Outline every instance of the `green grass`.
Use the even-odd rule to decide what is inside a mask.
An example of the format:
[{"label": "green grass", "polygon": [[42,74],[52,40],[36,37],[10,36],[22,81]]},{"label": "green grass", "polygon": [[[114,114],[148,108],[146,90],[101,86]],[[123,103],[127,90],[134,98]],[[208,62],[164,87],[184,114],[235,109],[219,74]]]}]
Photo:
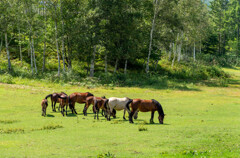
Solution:
[{"label": "green grass", "polygon": [[[172,88],[130,87],[90,87],[92,88],[73,85],[62,83],[48,83],[44,81],[27,79],[13,78],[14,84],[0,84],[0,157],[235,157],[240,157],[240,119],[239,115],[240,111],[240,76],[239,69],[223,69],[233,75],[227,86],[210,86],[206,84],[182,83],[179,85],[185,87],[184,89],[178,88],[173,88],[176,84],[170,81]],[[154,124],[149,124],[150,117],[151,113],[139,113],[138,120],[134,120],[134,124],[130,124],[122,119],[123,111],[117,112],[117,118],[107,122],[102,116],[99,120],[94,120],[94,116],[92,112],[92,105],[88,111],[88,116],[82,116],[83,104],[76,106],[79,115],[73,115],[69,113],[68,117],[63,117],[60,112],[52,112],[50,105],[47,109],[47,117],[41,117],[41,101],[46,95],[58,91],[63,91],[69,94],[76,92],[84,92],[88,91],[98,96],[115,97],[123,97],[149,99],[156,99],[161,103],[166,114],[163,126],[159,124],[157,118],[157,113],[155,113]]]}]

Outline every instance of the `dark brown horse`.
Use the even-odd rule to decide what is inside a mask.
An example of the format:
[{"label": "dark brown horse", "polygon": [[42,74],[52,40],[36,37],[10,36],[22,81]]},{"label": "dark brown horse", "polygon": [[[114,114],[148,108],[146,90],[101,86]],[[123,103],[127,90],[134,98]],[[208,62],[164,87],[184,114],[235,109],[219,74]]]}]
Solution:
[{"label": "dark brown horse", "polygon": [[67,94],[62,94],[58,97],[60,98],[58,99],[60,103],[59,106],[61,108],[61,112],[64,117],[64,111],[65,111],[64,107],[66,106],[66,117],[67,115],[68,102],[69,96],[68,98]]},{"label": "dark brown horse", "polygon": [[132,118],[135,112],[138,110],[142,112],[147,112],[151,111],[151,116],[150,123],[155,123],[153,122],[154,116],[155,111],[158,111],[159,115],[158,120],[159,118],[159,123],[162,124],[163,124],[164,117],[165,115],[161,105],[159,102],[153,99],[151,100],[134,99],[133,100],[133,101],[130,106],[132,107],[131,112],[129,116],[129,122],[132,123],[133,123],[133,119]]},{"label": "dark brown horse", "polygon": [[[68,95],[66,93],[62,92],[60,93],[55,93],[47,95],[45,98],[46,99],[49,97],[51,97],[51,101],[52,105],[51,103],[52,107],[52,111],[56,112],[55,105],[56,107],[56,103],[60,103],[59,97],[60,98],[59,96],[63,95],[61,94]],[[59,107],[60,109],[60,106]]]},{"label": "dark brown horse", "polygon": [[[75,109],[75,104],[76,102],[80,104],[82,103],[86,103],[86,101],[87,97],[92,96],[94,95],[88,92],[84,93],[80,93],[76,92],[74,94],[73,92],[70,96],[69,94],[69,101],[68,99],[69,103],[69,108],[73,111],[71,112],[77,114],[76,110]],[[83,112],[85,112],[84,110]]]},{"label": "dark brown horse", "polygon": [[42,116],[46,117],[44,116],[46,116],[46,111],[48,104],[48,103],[47,99],[43,99],[41,103],[42,109]]},{"label": "dark brown horse", "polygon": [[105,118],[108,118],[107,115],[110,111],[108,107],[107,109],[107,105],[108,99],[107,99],[104,97],[93,97],[93,109],[95,110],[93,110],[95,114],[94,117],[95,120],[97,116],[97,119],[99,119],[98,115],[100,110],[101,109],[105,111]]}]

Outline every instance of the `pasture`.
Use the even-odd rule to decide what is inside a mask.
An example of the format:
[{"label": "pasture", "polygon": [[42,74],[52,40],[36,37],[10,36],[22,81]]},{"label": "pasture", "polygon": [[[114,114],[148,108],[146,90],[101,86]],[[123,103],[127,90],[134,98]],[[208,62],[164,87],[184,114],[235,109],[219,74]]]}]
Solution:
[{"label": "pasture", "polygon": [[[240,73],[239,69],[224,69],[233,76],[227,87],[213,87],[200,84],[193,84],[189,83],[185,85],[187,88],[183,90],[178,88],[164,89],[128,87],[117,87],[111,88],[101,87],[90,89],[75,86],[54,84],[44,84],[40,81],[30,81],[22,85],[20,80],[14,84],[0,84],[0,157],[109,157],[194,157],[240,157]],[[137,120],[132,124],[122,119],[123,111],[117,111],[117,118],[107,122],[101,115],[100,120],[94,120],[94,115],[92,111],[92,104],[88,110],[88,116],[84,116],[82,112],[85,104],[76,104],[76,109],[79,115],[73,115],[69,110],[68,117],[63,117],[60,112],[52,112],[50,103],[48,108],[46,117],[41,117],[41,101],[48,93],[64,91],[68,94],[75,92],[92,92],[95,96],[118,97],[123,97],[149,99],[155,99],[160,102],[166,115],[163,126],[158,123],[158,115],[156,111],[154,119],[155,124],[149,124],[151,113],[139,113]]]}]

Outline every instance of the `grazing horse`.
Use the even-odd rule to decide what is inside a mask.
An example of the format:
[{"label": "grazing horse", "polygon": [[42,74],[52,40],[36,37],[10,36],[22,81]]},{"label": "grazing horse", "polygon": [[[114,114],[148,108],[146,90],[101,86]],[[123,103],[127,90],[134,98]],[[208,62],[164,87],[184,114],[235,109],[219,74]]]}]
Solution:
[{"label": "grazing horse", "polygon": [[[56,103],[60,103],[59,96],[61,96],[63,94],[68,95],[66,93],[62,92],[60,93],[55,93],[47,95],[45,98],[46,99],[49,97],[51,97],[51,101],[52,105],[51,103],[52,107],[52,111],[55,112],[56,112],[56,111],[55,107]],[[60,109],[60,106],[59,107]]]},{"label": "grazing horse", "polygon": [[159,115],[158,120],[159,118],[159,123],[162,124],[163,124],[164,117],[165,115],[161,105],[159,102],[153,99],[151,100],[134,99],[133,100],[131,104],[131,108],[132,108],[131,112],[129,116],[129,122],[132,123],[133,123],[132,117],[134,113],[138,110],[142,112],[147,112],[151,111],[151,116],[150,123],[155,123],[153,122],[154,116],[154,112],[157,111],[158,111]]},{"label": "grazing horse", "polygon": [[42,116],[46,117],[44,116],[46,116],[46,111],[48,104],[48,103],[47,99],[43,99],[41,103],[42,109]]},{"label": "grazing horse", "polygon": [[93,97],[93,107],[95,115],[94,114],[94,118],[95,120],[97,116],[97,119],[99,119],[98,114],[100,109],[104,110],[105,112],[106,110],[105,117],[106,118],[108,118],[107,115],[108,112],[106,112],[110,110],[107,108],[108,99],[101,97]]},{"label": "grazing horse", "polygon": [[[87,110],[91,104],[94,105],[94,101],[94,99],[99,98],[101,97],[88,96],[86,99],[85,107],[84,108],[83,113],[86,117],[87,115]],[[100,98],[105,99],[107,98],[104,96]],[[95,109],[94,110],[94,106],[93,107],[93,113]]]},{"label": "grazing horse", "polygon": [[69,103],[69,108],[73,111],[71,112],[77,114],[76,110],[75,109],[75,104],[76,102],[80,104],[82,103],[86,103],[86,101],[87,97],[91,96],[95,96],[94,95],[88,92],[84,93],[80,93],[77,92],[73,93],[70,95],[69,96],[69,101],[68,99]]},{"label": "grazing horse", "polygon": [[[109,97],[108,105],[110,109],[109,117],[108,120],[110,120],[110,115],[113,113],[114,109],[118,111],[122,110],[124,109],[128,111],[129,114],[130,112],[129,104],[133,101],[133,100],[126,97],[122,98],[111,97],[110,99]],[[123,117],[124,120],[126,120],[125,118],[125,114]],[[115,117],[114,114],[113,117]]]}]

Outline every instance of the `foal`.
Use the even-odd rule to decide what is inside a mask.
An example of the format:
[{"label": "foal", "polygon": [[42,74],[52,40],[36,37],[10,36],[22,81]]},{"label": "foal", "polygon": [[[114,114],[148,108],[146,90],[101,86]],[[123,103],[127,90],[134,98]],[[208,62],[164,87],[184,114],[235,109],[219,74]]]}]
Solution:
[{"label": "foal", "polygon": [[[86,102],[85,105],[83,112],[84,115],[87,116],[87,110],[91,104],[94,105],[94,99],[98,98],[105,99],[106,99],[105,96],[101,97],[98,97],[90,96],[86,98]],[[94,111],[95,113],[94,109],[95,110],[93,105],[93,113]]]},{"label": "foal", "polygon": [[163,124],[164,117],[165,115],[161,105],[159,102],[153,99],[151,100],[134,99],[133,100],[131,104],[132,109],[130,114],[129,117],[129,122],[132,123],[133,123],[132,117],[134,113],[138,110],[142,112],[147,112],[151,111],[151,116],[150,123],[155,123],[153,122],[154,116],[154,112],[157,111],[158,111],[159,115],[158,120],[159,118],[159,123],[162,124]]},{"label": "foal", "polygon": [[48,104],[48,103],[47,99],[43,99],[41,103],[42,109],[42,116],[46,117],[44,116],[46,116],[46,111]]},{"label": "foal", "polygon": [[59,99],[60,105],[59,103],[59,107],[61,107],[61,112],[64,117],[64,111],[65,111],[64,107],[66,106],[66,115],[67,117],[67,112],[68,104],[69,96],[68,98],[67,94],[62,94],[61,96],[60,94],[58,101]]},{"label": "foal", "polygon": [[77,114],[76,110],[75,109],[75,104],[76,102],[80,104],[82,103],[86,103],[86,101],[87,97],[91,96],[95,96],[94,95],[88,92],[84,93],[80,93],[77,92],[73,93],[70,95],[69,96],[69,101],[68,99],[69,103],[69,108],[73,111],[71,112]]}]

